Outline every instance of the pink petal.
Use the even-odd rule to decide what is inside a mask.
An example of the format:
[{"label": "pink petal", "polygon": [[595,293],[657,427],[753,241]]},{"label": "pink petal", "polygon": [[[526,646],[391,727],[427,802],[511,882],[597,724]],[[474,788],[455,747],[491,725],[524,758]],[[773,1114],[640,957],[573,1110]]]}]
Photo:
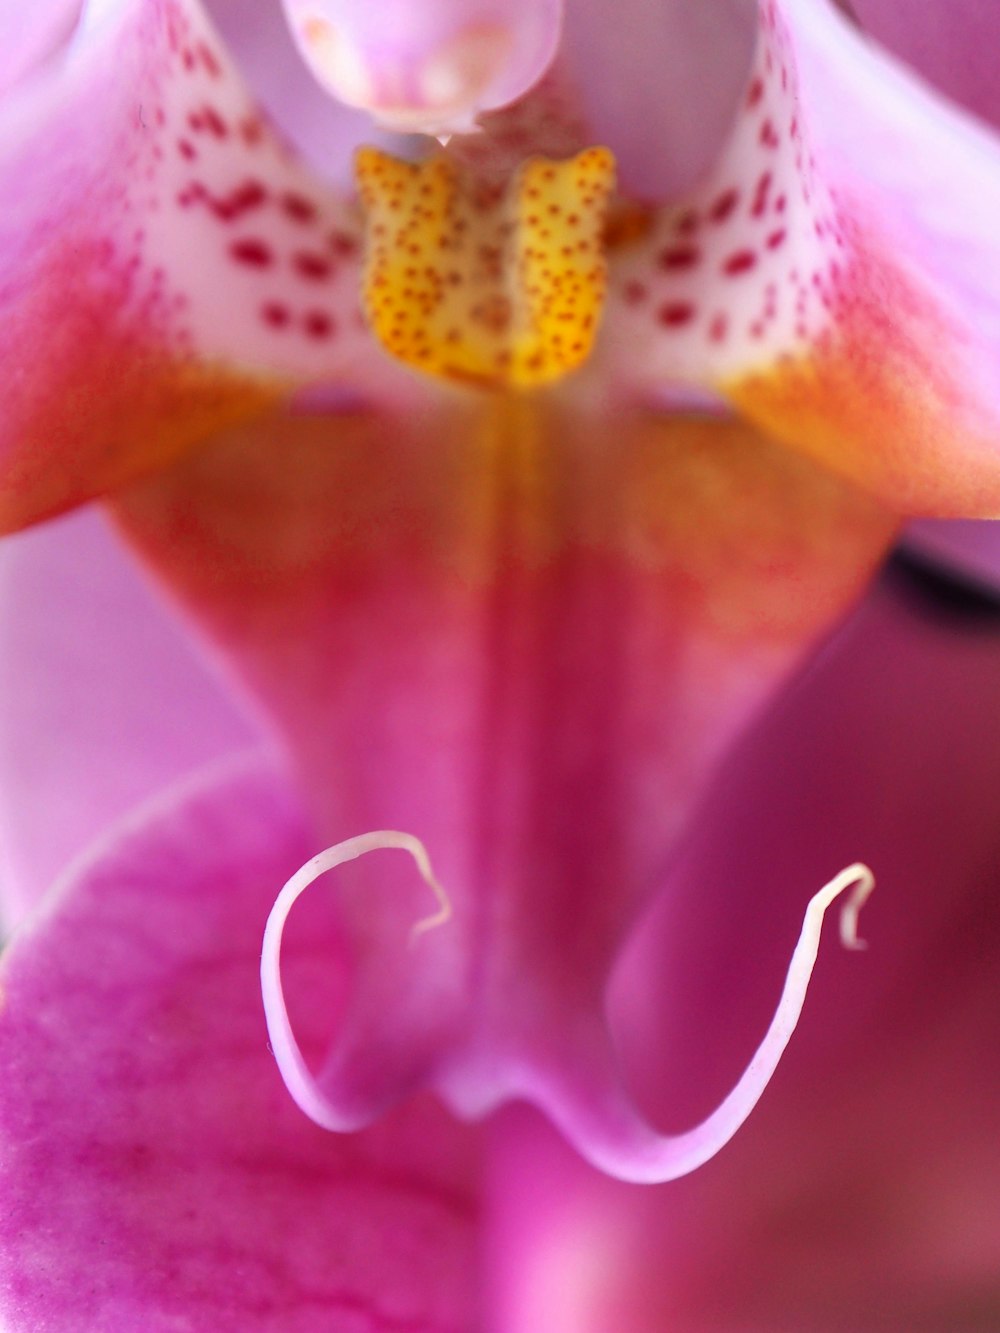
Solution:
[{"label": "pink petal", "polygon": [[0,26],[4,35],[0,52],[0,96],[6,95],[15,85],[61,54],[79,18],[83,0],[44,0],[27,6],[18,0],[4,0],[0,7]]},{"label": "pink petal", "polygon": [[647,221],[649,232],[640,244],[626,227],[616,268],[617,301],[606,320],[606,376],[621,390],[623,381],[648,394],[679,380],[720,391],[762,428],[875,491],[898,510],[915,514],[990,516],[1000,513],[998,293],[992,280],[1000,207],[1000,152],[992,136],[932,94],[843,20],[829,4],[810,0],[764,1],[759,51],[741,114],[716,169],[682,207]]},{"label": "pink petal", "polygon": [[380,131],[366,113],[349,108],[331,98],[307,72],[277,0],[262,5],[259,0],[203,0],[204,6],[259,106],[285,139],[317,175],[341,189],[353,189],[353,153],[360,144],[374,143],[388,150],[399,147],[398,137]]},{"label": "pink petal", "polygon": [[888,584],[881,589],[729,767],[707,804],[688,855],[630,959],[631,976],[619,978],[617,1013],[632,1083],[651,1114],[670,1127],[704,1113],[742,1065],[746,1044],[770,1010],[802,897],[797,885],[862,852],[881,879],[865,923],[871,948],[861,961],[832,950],[821,955],[805,1017],[768,1095],[742,1133],[708,1168],[662,1191],[623,1187],[589,1170],[540,1123],[518,1113],[501,1126],[491,1175],[490,1298],[497,1332],[648,1333],[741,1329],[949,1329],[991,1326],[1000,1250],[995,1112],[1000,1086],[996,977],[1000,954],[1000,918],[996,906],[996,793],[1000,779],[1000,638],[996,622],[935,621],[922,603],[904,601]]},{"label": "pink petal", "polygon": [[528,1096],[548,1108],[594,1154],[615,1123],[616,1075],[603,1015],[605,980],[633,915],[657,886],[703,781],[734,735],[857,591],[890,534],[888,518],[859,493],[731,423],[679,421],[669,428],[621,412],[614,422],[534,407],[472,402],[434,417],[345,417],[331,449],[329,423],[303,420],[228,442],[124,497],[118,512],[130,535],[232,659],[233,669],[264,701],[290,743],[322,838],[309,852],[375,829],[401,830],[422,840],[452,906],[451,920],[410,944],[410,927],[428,914],[427,889],[404,856],[380,852],[337,871],[330,884],[353,946],[352,1004],[331,1031],[331,1057],[319,1077],[353,1124],[364,1123],[416,1088],[434,1086],[464,1115],[478,1115],[511,1096]]},{"label": "pink petal", "polygon": [[211,760],[248,745],[254,733],[141,584],[135,568],[97,514],[90,511],[10,538],[0,549],[0,695],[9,704],[0,713],[0,835],[6,864],[0,887],[5,918],[10,925],[35,904],[70,860],[136,803]]},{"label": "pink petal", "polygon": [[282,0],[288,21],[307,65],[328,92],[348,105],[369,111],[378,122],[395,129],[438,134],[473,130],[477,115],[511,103],[541,79],[555,52],[560,33],[561,0],[383,0],[375,6],[344,0]]},{"label": "pink petal", "polygon": [[[475,1140],[430,1104],[415,1104],[372,1133],[341,1139],[316,1132],[288,1101],[267,1050],[256,988],[260,933],[273,887],[309,846],[301,817],[280,780],[264,767],[235,768],[225,782],[191,787],[149,809],[63,885],[59,903],[5,955],[0,1049],[5,1075],[0,1088],[0,1179],[3,1193],[0,1309],[10,1330],[200,1328],[308,1333],[322,1328],[464,1330],[475,1324]],[[292,953],[300,1021],[320,1033],[340,983],[336,938],[321,912],[302,923]]]},{"label": "pink petal", "polygon": [[756,4],[751,0],[621,0],[612,7],[603,0],[575,0],[567,5],[560,54],[578,91],[591,141],[609,145],[617,156],[619,187],[628,197],[654,201],[675,197],[697,185],[723,148],[746,88],[756,37]]},{"label": "pink petal", "polygon": [[394,372],[362,329],[357,312],[358,223],[349,205],[317,187],[262,122],[195,0],[154,0],[140,5],[117,1],[90,8],[62,61],[19,86],[0,106],[0,181],[9,204],[0,233],[0,364],[4,365],[0,529],[52,513],[157,466],[234,421],[258,415],[299,383],[349,379],[353,391],[391,383]]},{"label": "pink petal", "polygon": [[988,594],[995,595],[1000,586],[1000,523],[969,520],[942,521],[926,520],[910,525],[905,534],[904,548],[924,561]]},{"label": "pink petal", "polygon": [[866,32],[912,66],[942,93],[996,126],[1000,125],[1000,96],[996,76],[996,54],[1000,31],[1000,14],[992,0],[922,0],[917,6],[902,0],[851,0],[851,8]]}]

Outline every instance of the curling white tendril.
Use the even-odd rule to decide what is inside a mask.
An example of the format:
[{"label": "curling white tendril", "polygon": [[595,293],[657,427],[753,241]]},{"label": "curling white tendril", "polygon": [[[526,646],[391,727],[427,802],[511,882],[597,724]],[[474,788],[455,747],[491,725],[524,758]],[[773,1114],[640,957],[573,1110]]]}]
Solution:
[{"label": "curling white tendril", "polygon": [[452,914],[450,898],[435,877],[424,844],[413,835],[393,830],[380,830],[345,840],[313,857],[284,885],[268,917],[262,946],[261,981],[265,1016],[272,1050],[280,1072],[290,1094],[302,1111],[322,1127],[340,1131],[353,1129],[320,1090],[304,1059],[293,1032],[285,1001],[281,977],[281,947],[284,927],[293,904],[313,882],[327,871],[375,850],[390,849],[404,850],[413,857],[420,875],[433,893],[438,905],[434,913],[417,921],[410,927],[410,944],[415,943],[421,935],[446,923]]},{"label": "curling white tendril", "polygon": [[[598,1061],[573,1069],[572,1062],[557,1072],[558,1090],[542,1080],[510,1084],[507,1095],[527,1097],[545,1111],[566,1137],[591,1164],[620,1179],[637,1183],[659,1183],[681,1177],[705,1163],[730,1141],[753,1110],[774,1073],[800,1017],[817,954],[825,912],[836,899],[846,893],[840,917],[840,942],[852,951],[866,946],[857,933],[858,913],[875,886],[869,867],[856,862],[839,873],[809,901],[776,1010],[764,1037],[734,1088],[705,1120],[684,1134],[662,1135],[640,1115],[613,1065]],[[338,1132],[351,1132],[370,1122],[371,1117],[338,1094],[335,1083],[325,1092],[308,1068],[291,1029],[280,978],[280,950],[284,925],[293,903],[322,873],[377,848],[397,848],[409,852],[437,901],[439,910],[410,927],[411,944],[427,931],[446,922],[451,914],[450,901],[434,875],[424,846],[417,838],[401,832],[381,831],[347,840],[313,858],[288,881],[276,900],[265,930],[261,968],[264,1006],[273,1053],[289,1092],[302,1111],[319,1125]]]}]

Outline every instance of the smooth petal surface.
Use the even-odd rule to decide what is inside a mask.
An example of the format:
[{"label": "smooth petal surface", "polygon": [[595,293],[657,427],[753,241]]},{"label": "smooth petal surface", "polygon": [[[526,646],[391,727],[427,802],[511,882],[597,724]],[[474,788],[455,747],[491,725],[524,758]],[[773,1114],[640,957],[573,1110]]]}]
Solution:
[{"label": "smooth petal surface", "polygon": [[[414,1104],[375,1131],[346,1139],[324,1135],[304,1120],[288,1100],[268,1053],[256,989],[260,934],[274,885],[304,855],[309,836],[280,776],[251,763],[151,807],[79,869],[48,913],[11,945],[4,959],[0,1051],[5,1074],[0,1089],[0,1179],[3,1195],[0,1301],[5,1328],[26,1333],[125,1333],[184,1329],[294,1333],[416,1329],[458,1333],[474,1326],[476,1189],[471,1135],[428,1104]],[[289,954],[302,1028],[321,1032],[337,996],[339,947],[327,916],[314,912],[301,927]]]},{"label": "smooth petal surface", "polygon": [[0,28],[4,34],[0,54],[0,96],[4,95],[16,84],[61,53],[80,16],[83,0],[42,0],[38,3],[25,5],[18,0],[5,0],[0,6]]},{"label": "smooth petal surface", "polygon": [[909,525],[904,535],[904,549],[948,576],[954,577],[989,596],[996,596],[1000,589],[1000,523],[971,520],[946,522],[926,520]]},{"label": "smooth petal surface", "polygon": [[619,184],[626,197],[653,202],[674,198],[697,186],[723,149],[747,85],[757,34],[756,0],[700,0],[695,6],[684,0],[620,0],[611,12],[604,0],[572,0],[566,7],[559,62],[577,93],[590,142],[611,146],[618,162]]},{"label": "smooth petal surface", "polygon": [[368,340],[357,314],[357,225],[349,206],[317,188],[262,122],[195,0],[153,0],[146,4],[93,0],[61,61],[20,84],[0,105],[0,181],[7,203],[0,226],[0,358],[4,407],[0,446],[0,530],[55,512],[158,465],[228,424],[260,414],[298,383],[349,379],[352,392],[364,392],[373,372],[391,383],[394,371]]},{"label": "smooth petal surface", "polygon": [[0,841],[5,865],[0,891],[5,924],[12,925],[37,903],[69,861],[132,807],[203,764],[251,743],[253,728],[194,655],[193,646],[143,585],[134,563],[95,511],[74,515],[10,538],[0,546],[0,696],[9,703],[0,713]]},{"label": "smooth petal surface", "polygon": [[562,0],[383,0],[377,5],[360,5],[348,0],[281,0],[292,32],[308,67],[328,92],[348,105],[368,110],[378,122],[398,130],[438,134],[474,130],[477,115],[503,106],[525,93],[544,75],[559,42]]},{"label": "smooth petal surface", "polygon": [[851,8],[865,31],[906,62],[944,94],[996,127],[1000,126],[1000,96],[996,76],[996,56],[1000,35],[1000,13],[991,0],[923,0],[916,5],[894,0],[851,0]]},{"label": "smooth petal surface", "polygon": [[717,389],[768,432],[872,489],[897,510],[917,514],[994,516],[1000,513],[1000,377],[1000,299],[993,260],[1000,209],[1000,148],[981,126],[933,95],[822,0],[762,0],[759,45],[751,78],[729,145],[700,189],[671,213],[623,219],[614,270],[618,299],[605,321],[608,380],[650,393],[677,380]]},{"label": "smooth petal surface", "polygon": [[523,403],[471,401],[434,417],[347,417],[337,425],[306,420],[227,442],[122,498],[117,514],[133,539],[231,659],[232,668],[262,698],[291,747],[323,839],[311,851],[374,829],[397,829],[422,839],[453,910],[449,922],[410,945],[409,928],[427,913],[426,889],[405,856],[380,852],[339,871],[331,882],[352,944],[351,1007],[331,1028],[331,1056],[321,1078],[354,1124],[364,1123],[413,1089],[433,1084],[464,1114],[480,1114],[508,1096],[529,1095],[595,1142],[613,1120],[603,1094],[616,1080],[603,1014],[605,980],[625,929],[657,885],[706,775],[746,720],[853,597],[889,538],[890,522],[865,496],[738,426],[704,419],[663,423],[622,414],[610,449],[601,418]]},{"label": "smooth petal surface", "polygon": [[317,175],[339,190],[351,190],[353,153],[360,144],[375,143],[404,153],[406,146],[399,136],[380,131],[367,113],[350,108],[330,97],[304,68],[302,57],[293,39],[279,2],[262,4],[257,0],[202,0],[207,13],[265,117]]},{"label": "smooth petal surface", "polygon": [[626,1188],[590,1171],[541,1124],[518,1111],[500,1129],[490,1198],[493,1331],[500,1333],[601,1333],[610,1327],[636,1333],[825,1330],[986,1330],[996,1323],[1000,1235],[994,1203],[1000,1182],[995,1144],[1000,916],[997,911],[1000,639],[997,616],[966,619],[904,599],[888,580],[729,766],[707,805],[685,860],[619,976],[616,1018],[632,1079],[650,1113],[669,1126],[686,1123],[710,1107],[743,1063],[746,1044],[769,1012],[803,895],[795,887],[862,852],[879,872],[879,886],[864,922],[870,950],[864,958],[822,952],[802,1025],[764,1102],[732,1145],[698,1174],[663,1189]]}]

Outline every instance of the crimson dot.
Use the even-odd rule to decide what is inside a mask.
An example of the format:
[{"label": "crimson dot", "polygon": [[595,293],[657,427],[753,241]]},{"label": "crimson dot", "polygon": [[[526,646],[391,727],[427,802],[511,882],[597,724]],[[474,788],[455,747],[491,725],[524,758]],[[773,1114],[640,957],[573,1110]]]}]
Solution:
[{"label": "crimson dot", "polygon": [[205,130],[217,138],[222,139],[227,137],[229,132],[228,126],[216,109],[209,105],[205,105],[202,110],[202,124]]},{"label": "crimson dot", "polygon": [[720,223],[726,220],[736,208],[739,197],[738,191],[730,188],[717,198],[710,208],[709,217],[714,223]]},{"label": "crimson dot", "polygon": [[268,302],[261,307],[261,315],[265,323],[275,328],[282,328],[288,324],[290,317],[287,307],[277,302]]},{"label": "crimson dot", "polygon": [[757,257],[753,251],[743,250],[734,253],[724,262],[723,269],[727,275],[738,275],[748,271],[756,265]]},{"label": "crimson dot", "polygon": [[762,145],[771,148],[776,148],[779,143],[779,138],[770,120],[766,120],[761,127],[759,136],[759,140]]},{"label": "crimson dot", "polygon": [[313,280],[322,280],[330,276],[331,268],[330,264],[323,256],[308,252],[299,252],[293,256],[292,263],[297,273],[302,277]]},{"label": "crimson dot", "polygon": [[303,323],[307,335],[318,340],[328,338],[333,333],[333,320],[323,311],[311,311],[305,317]]},{"label": "crimson dot", "polygon": [[316,207],[310,200],[294,192],[287,192],[282,196],[281,203],[284,210],[289,217],[296,221],[303,223],[311,222],[316,216]]},{"label": "crimson dot", "polygon": [[219,77],[222,71],[219,63],[215,55],[205,42],[198,43],[198,54],[201,60],[202,65],[212,77]]},{"label": "crimson dot", "polygon": [[335,231],[329,236],[329,243],[335,254],[344,257],[349,257],[354,255],[357,249],[357,244],[355,239],[347,234]]},{"label": "crimson dot", "polygon": [[690,268],[696,265],[700,259],[700,252],[695,246],[679,246],[665,249],[658,256],[659,265],[666,270],[675,271]]},{"label": "crimson dot", "polygon": [[251,239],[245,239],[231,243],[229,248],[231,256],[238,262],[248,266],[261,268],[270,266],[273,262],[273,255],[269,247],[259,240]]},{"label": "crimson dot", "polygon": [[674,302],[662,305],[657,312],[657,318],[662,325],[673,328],[681,327],[691,322],[695,314],[695,308],[692,304],[685,302]]}]

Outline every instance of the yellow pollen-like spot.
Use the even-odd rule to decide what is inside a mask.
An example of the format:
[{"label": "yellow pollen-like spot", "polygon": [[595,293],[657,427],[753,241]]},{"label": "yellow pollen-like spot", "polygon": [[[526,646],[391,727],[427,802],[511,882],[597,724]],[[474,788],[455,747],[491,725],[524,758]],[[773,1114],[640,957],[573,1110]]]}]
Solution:
[{"label": "yellow pollen-like spot", "polygon": [[606,266],[602,236],[608,202],[614,187],[615,159],[606,148],[591,148],[564,162],[532,159],[523,164],[506,189],[464,173],[444,154],[412,165],[372,149],[361,150],[355,161],[359,192],[367,213],[367,245],[362,302],[375,334],[389,353],[429,374],[461,382],[526,389],[552,382],[580,366],[589,355],[599,324],[606,287]]}]

